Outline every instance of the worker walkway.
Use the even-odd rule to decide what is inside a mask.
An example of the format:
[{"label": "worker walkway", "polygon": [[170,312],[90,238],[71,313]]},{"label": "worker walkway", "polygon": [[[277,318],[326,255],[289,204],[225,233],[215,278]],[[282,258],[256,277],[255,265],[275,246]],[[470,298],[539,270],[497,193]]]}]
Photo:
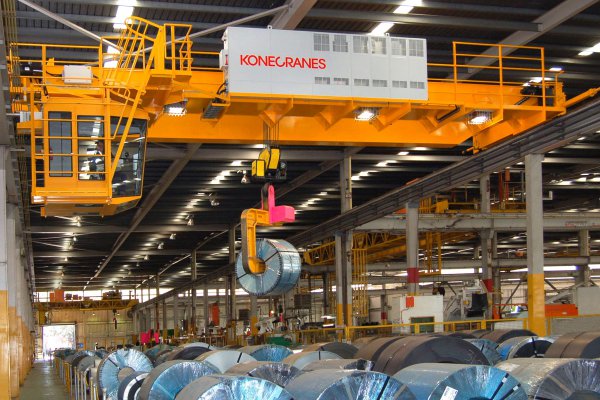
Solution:
[{"label": "worker walkway", "polygon": [[33,367],[25,380],[25,382],[21,389],[20,400],[26,400],[55,399],[68,399],[69,397],[63,384],[53,368],[51,361],[36,361]]}]

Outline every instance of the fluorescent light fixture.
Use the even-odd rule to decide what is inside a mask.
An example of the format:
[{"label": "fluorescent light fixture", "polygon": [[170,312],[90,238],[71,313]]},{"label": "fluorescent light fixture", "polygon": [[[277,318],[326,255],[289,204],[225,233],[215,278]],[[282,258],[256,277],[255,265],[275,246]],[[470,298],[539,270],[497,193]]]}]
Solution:
[{"label": "fluorescent light fixture", "polygon": [[176,236],[175,232],[174,234],[173,232],[171,235],[170,233],[169,239],[171,240],[175,240]]},{"label": "fluorescent light fixture", "polygon": [[394,23],[392,22],[381,22],[368,34],[370,35],[377,36],[381,36],[388,32],[394,25]]},{"label": "fluorescent light fixture", "polygon": [[554,66],[556,67],[551,67],[549,70],[549,71],[554,72],[561,72],[563,70],[562,67]]},{"label": "fluorescent light fixture", "polygon": [[133,15],[134,7],[131,6],[119,5],[116,13],[115,20],[118,21],[112,25],[115,30],[122,30],[126,28],[125,23],[127,19]]},{"label": "fluorescent light fixture", "polygon": [[368,108],[361,108],[355,111],[355,119],[358,121],[369,121],[376,117],[378,113],[378,109]]},{"label": "fluorescent light fixture", "polygon": [[595,52],[590,49],[585,49],[587,50],[584,50],[578,53],[579,56],[588,56],[594,53]]},{"label": "fluorescent light fixture", "polygon": [[229,165],[234,166],[242,166],[243,161],[239,160],[235,160],[237,161],[234,161]]},{"label": "fluorescent light fixture", "polygon": [[401,151],[397,153],[397,155],[402,156],[410,155],[409,154],[409,152],[407,151]]},{"label": "fluorescent light fixture", "polygon": [[185,109],[183,106],[169,106],[168,105],[167,110],[168,115],[173,116],[181,116],[185,115],[186,110]]},{"label": "fluorescent light fixture", "polygon": [[362,171],[357,174],[361,177],[363,177],[368,176],[371,171]]},{"label": "fluorescent light fixture", "polygon": [[323,191],[317,194],[320,196],[325,196],[329,193],[327,191]]},{"label": "fluorescent light fixture", "polygon": [[418,7],[422,5],[422,0],[404,0],[393,12],[393,13],[398,14],[406,14],[410,13],[413,9],[414,7]]},{"label": "fluorescent light fixture", "polygon": [[481,125],[485,124],[490,121],[492,117],[492,113],[491,111],[481,110],[475,110],[468,114],[467,120],[469,125]]},{"label": "fluorescent light fixture", "polygon": [[356,181],[360,180],[360,176],[356,175],[352,176],[351,179],[352,181]]},{"label": "fluorescent light fixture", "polygon": [[378,167],[385,167],[389,164],[388,163],[387,161],[383,161],[378,163],[375,165]]}]

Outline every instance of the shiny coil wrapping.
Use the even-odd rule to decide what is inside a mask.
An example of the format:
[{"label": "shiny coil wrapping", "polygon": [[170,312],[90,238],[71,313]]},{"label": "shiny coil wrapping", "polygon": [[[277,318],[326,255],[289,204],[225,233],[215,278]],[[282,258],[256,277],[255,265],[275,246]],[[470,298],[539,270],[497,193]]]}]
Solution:
[{"label": "shiny coil wrapping", "polygon": [[506,371],[519,380],[530,398],[536,399],[553,400],[576,399],[595,399],[600,398],[600,360],[572,359],[518,358],[500,362],[496,367]]},{"label": "shiny coil wrapping", "polygon": [[267,294],[284,294],[293,288],[296,284],[300,276],[301,268],[301,259],[295,247],[283,240],[265,239],[261,239],[256,242],[257,252],[257,257],[265,262],[266,268],[264,272],[260,274],[255,274],[247,273],[244,268],[242,262],[241,253],[238,257],[236,264],[236,274],[240,284],[249,294],[260,296]]},{"label": "shiny coil wrapping", "polygon": [[317,343],[306,346],[302,351],[328,351],[336,354],[345,359],[353,359],[358,350],[358,348],[352,344],[340,342],[329,342],[325,343]]},{"label": "shiny coil wrapping", "polygon": [[153,363],[155,362],[158,355],[160,353],[165,350],[170,350],[174,349],[174,347],[169,345],[159,344],[144,351],[144,353]]},{"label": "shiny coil wrapping", "polygon": [[276,384],[277,385],[284,387],[294,378],[301,374],[301,371],[295,367],[281,362],[257,361],[252,361],[236,365],[227,370],[227,374],[240,375],[245,375],[266,380]]},{"label": "shiny coil wrapping", "polygon": [[268,344],[266,345],[262,345],[246,346],[239,349],[239,350],[252,356],[258,361],[262,361],[281,362],[285,358],[294,353],[286,347],[273,344]]},{"label": "shiny coil wrapping", "polygon": [[494,365],[499,362],[502,361],[502,357],[499,353],[497,349],[498,348],[498,344],[487,339],[464,339],[479,349],[484,355],[489,362],[489,365]]},{"label": "shiny coil wrapping", "polygon": [[257,360],[249,354],[235,350],[214,350],[203,354],[196,358],[196,360],[206,362],[210,364],[220,373],[224,373],[236,364]]},{"label": "shiny coil wrapping", "polygon": [[139,391],[144,380],[149,374],[146,372],[134,372],[122,380],[119,385],[118,394],[118,400],[137,400]]},{"label": "shiny coil wrapping", "polygon": [[170,353],[174,351],[175,350],[169,350],[171,351],[166,351],[163,353],[158,355],[155,362],[154,361],[154,366],[157,366],[165,362],[165,361],[169,361],[166,359],[168,358]]},{"label": "shiny coil wrapping", "polygon": [[490,366],[481,365],[448,364],[436,363],[424,363],[410,366],[396,373],[394,377],[407,385],[419,400],[437,400],[454,399],[458,400],[481,399],[527,400],[527,396],[519,381],[506,372]]},{"label": "shiny coil wrapping", "polygon": [[306,365],[302,370],[306,372],[316,370],[325,369],[360,370],[367,371],[371,371],[374,365],[375,364],[371,361],[363,359],[329,359],[327,360],[320,360],[312,362]]},{"label": "shiny coil wrapping", "polygon": [[303,351],[289,356],[284,359],[283,362],[292,365],[297,368],[301,370],[306,366],[311,363],[315,361],[329,359],[341,359],[340,355],[326,351]]},{"label": "shiny coil wrapping", "polygon": [[93,367],[97,365],[101,360],[101,359],[94,355],[95,356],[89,356],[85,357],[78,363],[77,368],[78,372],[82,373],[87,371],[90,367]]},{"label": "shiny coil wrapping", "polygon": [[409,336],[398,339],[388,346],[375,362],[374,370],[391,375],[411,365],[422,363],[443,363],[460,364],[489,365],[488,360],[480,350],[469,342],[455,337],[445,336],[434,337],[430,336]]},{"label": "shiny coil wrapping", "polygon": [[154,368],[144,380],[139,393],[139,400],[169,400],[174,398],[186,385],[199,378],[204,376],[218,373],[219,371],[209,363],[199,361],[179,360],[165,362]]},{"label": "shiny coil wrapping", "polygon": [[248,376],[213,375],[203,377],[193,382],[187,386],[177,395],[176,400],[292,400],[291,396],[285,389],[269,381]]},{"label": "shiny coil wrapping", "polygon": [[380,373],[370,371],[332,370],[317,370],[304,373],[293,380],[286,386],[286,390],[293,396],[294,400],[338,400],[342,399],[347,400],[359,399],[364,400],[394,399],[401,400],[412,400],[417,399],[408,387],[397,379]]},{"label": "shiny coil wrapping", "polygon": [[539,358],[543,357],[545,353],[552,343],[552,339],[541,338],[536,336],[529,337],[528,335],[524,337],[515,337],[502,342],[498,347],[498,352],[504,361],[505,360],[516,358]]},{"label": "shiny coil wrapping", "polygon": [[119,375],[122,370],[130,369],[133,372],[150,372],[153,366],[149,358],[141,352],[133,349],[120,349],[108,354],[98,365],[96,380],[97,381],[101,392],[106,389],[107,400],[117,400],[117,394],[120,382]]}]

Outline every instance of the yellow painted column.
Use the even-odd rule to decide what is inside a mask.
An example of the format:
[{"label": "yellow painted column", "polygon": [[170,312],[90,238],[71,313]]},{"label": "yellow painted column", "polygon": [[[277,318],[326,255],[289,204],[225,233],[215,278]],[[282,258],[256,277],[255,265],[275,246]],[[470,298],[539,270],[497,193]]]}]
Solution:
[{"label": "yellow painted column", "polygon": [[525,157],[527,225],[527,254],[528,276],[528,316],[529,328],[539,336],[546,336],[545,304],[544,262],[543,213],[542,178],[542,166],[543,154],[532,154]]},{"label": "yellow painted column", "polygon": [[[4,288],[0,290],[0,400],[7,400],[11,399],[10,390],[10,356],[9,321],[8,292],[5,285]],[[0,285],[2,285],[3,276],[0,276]],[[4,275],[4,283],[6,282],[5,277]],[[4,274],[6,273],[4,269]]]},{"label": "yellow painted column", "polygon": [[20,394],[19,363],[19,358],[18,356],[20,344],[18,340],[19,338],[18,330],[19,330],[16,312],[16,307],[9,307],[9,325],[10,347],[10,355],[11,395],[12,397],[16,397]]}]

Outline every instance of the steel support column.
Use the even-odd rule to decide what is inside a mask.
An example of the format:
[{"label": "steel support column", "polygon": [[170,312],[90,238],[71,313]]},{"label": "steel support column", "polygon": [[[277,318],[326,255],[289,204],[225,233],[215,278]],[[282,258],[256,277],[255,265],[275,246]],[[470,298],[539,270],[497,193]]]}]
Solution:
[{"label": "steel support column", "polygon": [[[155,303],[155,332],[159,334],[160,336],[160,320],[159,303],[157,303],[159,302]],[[160,287],[160,278],[158,274],[155,277],[155,287],[156,295],[157,299],[160,293],[159,289]]]},{"label": "steel support column", "polygon": [[163,343],[167,344],[166,343],[168,338],[167,317],[167,305],[165,300],[163,300],[162,305],[162,333]]},{"label": "steel support column", "polygon": [[175,294],[173,298],[172,310],[173,320],[174,331],[173,338],[175,339],[179,338],[180,333],[179,330],[179,313],[178,306],[179,308],[178,294]]},{"label": "steel support column", "polygon": [[527,225],[527,253],[528,275],[528,309],[529,329],[541,336],[546,335],[545,306],[545,289],[544,276],[543,209],[542,176],[542,166],[543,154],[530,154],[525,157],[526,191]]},{"label": "steel support column", "polygon": [[251,335],[253,336],[257,335],[258,331],[256,325],[258,321],[258,315],[257,296],[251,295],[250,296],[250,327]]},{"label": "steel support column", "polygon": [[[335,235],[336,245],[336,291],[341,291],[341,303],[339,294],[337,297],[338,301],[337,310],[337,322],[349,326],[353,326],[352,291],[352,254],[353,234],[351,230],[348,230]],[[349,155],[346,155],[340,165],[339,183],[341,198],[341,203],[340,205],[342,214],[352,209],[352,159]]]},{"label": "steel support column", "polygon": [[[492,294],[494,290],[493,284],[492,273],[492,231],[487,229],[486,229],[479,232],[480,236],[481,260],[481,266],[482,280],[488,292],[488,304],[492,302]],[[490,178],[488,174],[480,178],[480,212],[491,216],[490,182]],[[491,317],[492,313],[492,307],[488,307],[486,313],[486,317]]]},{"label": "steel support column", "polygon": [[[493,286],[494,290],[492,298],[492,302],[493,308],[492,316],[495,320],[500,317],[499,308],[494,306],[502,303],[501,271],[498,265],[492,267]],[[498,241],[497,236],[497,232],[493,232],[492,239],[492,260],[496,260],[498,256],[497,247]]]},{"label": "steel support column", "polygon": [[[236,320],[236,298],[235,294],[236,286],[236,278],[234,274],[230,274],[227,278],[226,303],[227,307],[226,311],[227,315],[227,321],[228,327],[231,323],[231,321]],[[236,263],[236,225],[232,224],[229,229],[229,236],[228,240],[229,250],[229,263]]]},{"label": "steel support column", "polygon": [[[191,307],[190,320],[188,324],[188,336],[192,337],[197,334],[196,324],[197,316],[197,307],[196,288],[194,284],[191,289]],[[197,255],[195,250],[193,250],[190,255],[191,275],[192,281],[195,281],[197,278]]]},{"label": "steel support column", "polygon": [[203,293],[203,313],[204,327],[204,331],[205,335],[208,334],[208,326],[210,321],[209,316],[209,300],[208,293],[209,289],[208,286],[208,282],[204,282]]},{"label": "steel support column", "polygon": [[410,201],[406,203],[406,214],[407,218],[406,227],[406,250],[407,272],[407,290],[409,295],[417,295],[419,288],[418,256],[419,248],[418,225],[419,202],[414,201]]},{"label": "steel support column", "polygon": [[[579,256],[588,257],[590,256],[590,239],[589,230],[583,229],[579,231],[578,240]],[[590,286],[590,278],[591,274],[589,266],[589,262],[584,263],[576,266],[577,270],[576,279],[576,284],[580,284],[583,286]]]}]

